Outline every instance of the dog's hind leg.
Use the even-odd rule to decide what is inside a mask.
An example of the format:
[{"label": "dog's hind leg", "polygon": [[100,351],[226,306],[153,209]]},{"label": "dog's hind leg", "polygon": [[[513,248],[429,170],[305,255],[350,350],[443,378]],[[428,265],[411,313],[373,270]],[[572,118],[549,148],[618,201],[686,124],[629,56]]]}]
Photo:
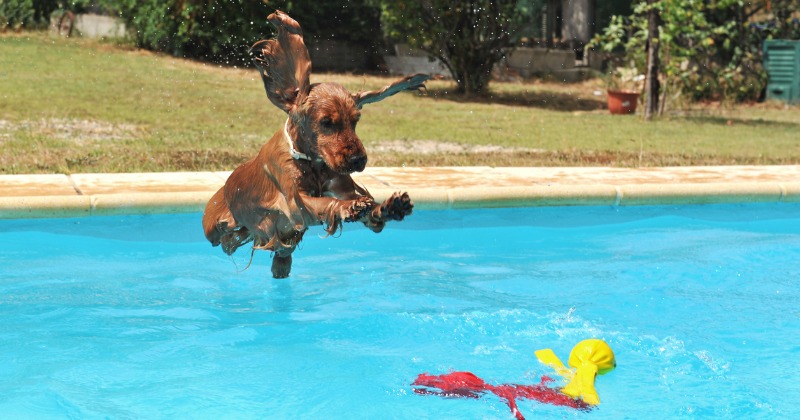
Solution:
[{"label": "dog's hind leg", "polygon": [[291,253],[285,256],[281,256],[278,252],[273,257],[271,269],[274,278],[287,278],[290,274],[292,262],[292,257]]},{"label": "dog's hind leg", "polygon": [[216,192],[206,205],[202,220],[205,236],[213,246],[217,246],[222,245],[224,251],[230,256],[238,247],[249,242],[253,239],[248,230],[242,226],[238,226],[224,198],[224,187]]}]

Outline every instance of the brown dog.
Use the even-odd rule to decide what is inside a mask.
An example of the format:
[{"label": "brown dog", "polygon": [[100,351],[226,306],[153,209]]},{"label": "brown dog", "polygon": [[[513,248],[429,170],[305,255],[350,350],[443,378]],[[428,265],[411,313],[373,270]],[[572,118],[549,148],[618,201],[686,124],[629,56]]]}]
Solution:
[{"label": "brown dog", "polygon": [[333,83],[309,84],[311,64],[299,24],[283,12],[277,11],[267,18],[277,29],[277,39],[259,41],[251,49],[270,101],[289,115],[287,121],[261,149],[257,156],[235,169],[225,184],[208,202],[202,219],[206,238],[215,246],[220,245],[228,255],[243,245],[253,240],[253,248],[273,251],[272,273],[275,278],[288,277],[291,267],[291,255],[309,226],[325,224],[328,234],[336,233],[343,222],[361,221],[373,231],[380,232],[388,220],[401,220],[412,212],[413,205],[407,193],[396,193],[378,206],[368,191],[354,182],[349,174],[364,170],[367,160],[366,150],[354,130],[364,104],[378,101],[402,91],[422,89],[429,76],[421,74],[407,77],[380,90],[352,94],[343,87]]}]

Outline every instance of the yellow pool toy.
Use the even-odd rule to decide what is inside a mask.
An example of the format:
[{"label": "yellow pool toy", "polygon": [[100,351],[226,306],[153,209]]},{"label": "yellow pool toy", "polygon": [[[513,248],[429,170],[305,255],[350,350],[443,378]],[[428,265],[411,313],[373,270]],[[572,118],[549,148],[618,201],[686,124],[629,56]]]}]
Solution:
[{"label": "yellow pool toy", "polygon": [[544,349],[534,352],[539,361],[555,369],[557,373],[570,381],[560,392],[570,396],[583,399],[586,403],[596,405],[601,402],[594,386],[595,376],[605,374],[617,367],[614,354],[609,345],[602,340],[593,338],[581,341],[571,350],[568,363],[574,370],[566,367],[551,349]]}]

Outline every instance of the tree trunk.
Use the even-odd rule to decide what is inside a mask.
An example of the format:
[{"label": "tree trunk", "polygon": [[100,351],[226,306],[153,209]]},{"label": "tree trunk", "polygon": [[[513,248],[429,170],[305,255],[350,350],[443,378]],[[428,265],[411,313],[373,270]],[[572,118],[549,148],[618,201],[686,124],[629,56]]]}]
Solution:
[{"label": "tree trunk", "polygon": [[481,69],[471,71],[464,70],[456,70],[456,80],[457,84],[456,93],[467,95],[465,96],[479,95],[483,94],[486,90],[490,78],[490,74],[485,72]]},{"label": "tree trunk", "polygon": [[491,78],[491,71],[496,61],[491,52],[480,51],[476,49],[471,50],[460,50],[450,52],[450,69],[457,83],[457,87],[456,92],[468,96],[485,94]]},{"label": "tree trunk", "polygon": [[648,26],[647,45],[648,55],[646,73],[646,81],[645,92],[646,96],[645,111],[645,120],[651,120],[653,116],[658,112],[659,92],[660,85],[658,77],[660,64],[659,63],[659,15],[657,9],[654,7],[657,0],[647,0],[649,6],[648,17]]},{"label": "tree trunk", "polygon": [[546,16],[546,33],[545,40],[547,49],[553,49],[555,45],[554,46],[555,31],[556,19],[556,15],[558,0],[548,0],[546,8],[547,15]]}]

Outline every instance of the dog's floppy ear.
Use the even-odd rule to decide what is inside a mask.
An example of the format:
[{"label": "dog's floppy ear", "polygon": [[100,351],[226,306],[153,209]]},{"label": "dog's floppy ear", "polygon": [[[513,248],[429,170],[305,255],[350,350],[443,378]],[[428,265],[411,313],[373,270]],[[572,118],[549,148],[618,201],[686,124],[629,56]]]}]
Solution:
[{"label": "dog's floppy ear", "polygon": [[311,70],[311,62],[308,51],[304,43],[301,26],[295,20],[283,12],[277,10],[268,16],[268,21],[276,27],[277,35],[275,39],[258,41],[250,50],[255,64],[258,69],[264,84],[267,95],[272,103],[288,113],[308,95],[310,88],[309,78]]},{"label": "dog's floppy ear", "polygon": [[353,95],[355,101],[359,109],[366,104],[380,101],[402,91],[411,90],[423,90],[425,87],[424,83],[432,77],[427,74],[417,74],[408,76],[389,85],[380,90],[372,91],[360,92]]}]

